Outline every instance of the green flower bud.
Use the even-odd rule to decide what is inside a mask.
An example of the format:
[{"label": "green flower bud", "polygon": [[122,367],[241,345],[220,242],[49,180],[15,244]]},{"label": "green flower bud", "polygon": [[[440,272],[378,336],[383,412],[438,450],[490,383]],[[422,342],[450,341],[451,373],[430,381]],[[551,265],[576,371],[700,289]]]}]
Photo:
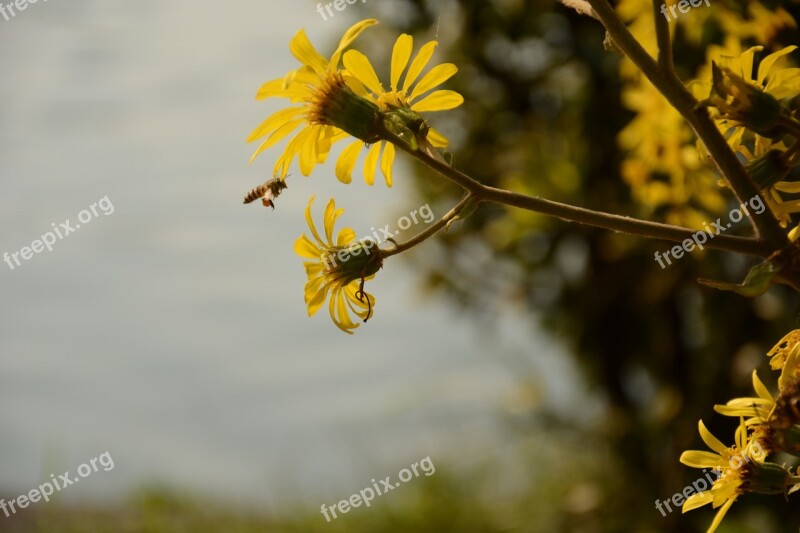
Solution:
[{"label": "green flower bud", "polygon": [[745,491],[763,494],[785,494],[789,488],[793,483],[793,477],[789,471],[784,467],[774,463],[765,462],[760,464],[753,462],[746,466],[746,471],[743,477],[744,481],[742,486]]},{"label": "green flower bud", "polygon": [[349,246],[337,246],[331,249],[321,258],[330,279],[339,285],[343,286],[355,280],[359,280],[374,275],[383,265],[383,254],[376,242],[369,239],[363,241],[355,241]]},{"label": "green flower bud", "polygon": [[748,82],[725,67],[719,67],[712,62],[713,91],[704,104],[717,108],[722,117],[739,122],[744,126],[760,135],[772,138],[782,135],[783,131],[780,127],[780,119],[784,111],[779,101],[753,84]]}]

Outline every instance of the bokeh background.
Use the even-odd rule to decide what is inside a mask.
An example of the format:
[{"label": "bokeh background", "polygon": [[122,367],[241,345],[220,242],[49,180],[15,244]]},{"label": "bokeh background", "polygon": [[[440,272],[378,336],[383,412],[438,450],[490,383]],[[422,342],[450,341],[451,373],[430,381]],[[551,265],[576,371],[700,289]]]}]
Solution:
[{"label": "bokeh background", "polygon": [[[330,163],[303,179],[296,170],[275,210],[240,205],[243,194],[270,175],[277,149],[246,165],[254,147],[243,141],[252,128],[283,103],[254,101],[257,86],[297,66],[287,44],[299,27],[326,53],[351,23],[374,16],[382,23],[360,37],[357,46],[388,72],[387,55],[400,32],[441,40],[437,61],[454,61],[462,71],[449,85],[467,97],[463,108],[430,120],[451,139],[456,164],[483,181],[607,211],[642,214],[622,177],[617,135],[633,116],[622,104],[618,57],[603,50],[600,26],[543,0],[443,1],[367,0],[323,21],[314,2],[237,0],[233,2],[52,0],[35,4],[0,26],[0,250],[12,253],[106,195],[115,213],[100,217],[13,271],[0,264],[0,497],[11,498],[108,450],[116,466],[0,522],[1,531],[703,531],[712,517],[710,510],[661,517],[653,501],[668,499],[698,475],[676,462],[682,449],[702,447],[695,428],[700,417],[719,435],[732,435],[732,423],[712,415],[711,406],[748,391],[751,368],[766,368],[763,353],[797,322],[796,300],[779,288],[754,301],[698,287],[697,276],[736,279],[749,265],[744,259],[715,253],[661,270],[651,258],[663,246],[488,206],[440,238],[388,262],[369,288],[377,299],[376,316],[352,336],[343,335],[323,314],[308,320],[302,296],[305,274],[291,244],[306,229],[302,211],[313,193],[319,206],[332,195],[346,211],[342,221],[363,236],[428,202],[442,216],[458,192],[400,156],[393,186],[337,183]],[[417,479],[328,525],[318,510],[429,455],[437,473]],[[750,497],[736,504],[723,531],[797,531],[800,519],[795,503]],[[677,51],[684,73],[698,67],[697,49]],[[784,45],[798,41],[796,27],[771,36]],[[793,2],[762,2],[794,13]],[[706,45],[721,37],[709,29]]]}]

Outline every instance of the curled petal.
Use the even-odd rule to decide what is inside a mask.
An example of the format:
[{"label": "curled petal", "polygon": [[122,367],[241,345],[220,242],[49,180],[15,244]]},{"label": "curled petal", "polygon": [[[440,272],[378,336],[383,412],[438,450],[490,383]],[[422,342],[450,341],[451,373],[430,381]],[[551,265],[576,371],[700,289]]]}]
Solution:
[{"label": "curled petal", "polygon": [[367,28],[378,23],[377,19],[364,19],[351,26],[345,33],[340,41],[339,45],[333,55],[330,64],[334,68],[338,68],[339,60],[343,51]]},{"label": "curled petal", "polygon": [[381,147],[383,143],[382,141],[371,146],[367,155],[364,166],[365,176],[365,180],[368,185],[373,185]]},{"label": "curled petal", "polygon": [[381,170],[385,178],[386,183],[388,187],[391,187],[393,182],[392,173],[392,169],[395,157],[395,146],[391,143],[387,142],[383,151],[383,155],[381,161]]},{"label": "curled petal", "polygon": [[335,169],[336,176],[342,183],[349,184],[352,180],[352,173],[354,169],[364,141],[357,140],[346,147],[339,156]]},{"label": "curled petal", "polygon": [[715,437],[708,431],[701,419],[698,424],[699,428],[699,432],[702,439],[710,448],[719,454],[723,454],[728,451],[728,447],[723,444]]},{"label": "curled petal", "polygon": [[324,57],[319,54],[311,43],[306,34],[304,29],[300,29],[290,42],[290,50],[297,60],[313,69],[319,76],[324,76],[329,63]]}]

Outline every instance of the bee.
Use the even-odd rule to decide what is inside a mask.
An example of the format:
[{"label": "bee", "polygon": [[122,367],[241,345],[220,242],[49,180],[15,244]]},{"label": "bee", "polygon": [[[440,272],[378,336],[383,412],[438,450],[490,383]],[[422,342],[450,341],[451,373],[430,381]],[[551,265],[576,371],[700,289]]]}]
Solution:
[{"label": "bee", "polygon": [[283,189],[288,188],[284,180],[288,175],[283,178],[274,178],[251,190],[245,195],[243,203],[248,204],[260,198],[262,199],[262,203],[265,207],[269,206],[274,210],[274,204],[273,200],[279,196]]}]

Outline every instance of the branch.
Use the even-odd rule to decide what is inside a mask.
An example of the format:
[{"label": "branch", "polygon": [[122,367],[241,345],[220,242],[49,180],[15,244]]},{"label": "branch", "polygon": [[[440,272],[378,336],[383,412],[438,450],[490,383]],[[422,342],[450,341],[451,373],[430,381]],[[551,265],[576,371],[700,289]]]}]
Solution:
[{"label": "branch", "polygon": [[[438,156],[434,148],[424,139],[419,149],[412,148],[402,138],[385,129],[381,134],[382,138],[394,144],[443,176],[464,189],[471,194],[461,202],[471,199],[478,201],[489,201],[552,216],[570,222],[574,222],[628,234],[680,243],[692,237],[698,231],[687,228],[643,220],[587,209],[484,185],[466,174],[450,166]],[[772,251],[761,242],[754,238],[723,235],[717,235],[706,243],[704,247],[765,257]]]},{"label": "branch", "polygon": [[450,221],[455,219],[464,209],[470,202],[475,200],[476,196],[472,193],[468,193],[463,197],[461,201],[439,220],[435,223],[424,230],[405,243],[395,244],[394,248],[380,251],[384,257],[389,257],[403,252],[419,244],[427,239],[446,226]]},{"label": "branch", "polygon": [[[686,89],[680,80],[662,71],[656,63],[632,35],[607,0],[587,0],[597,14],[615,44],[634,62],[651,82],[667,99],[670,103],[687,121],[705,145],[716,164],[720,173],[726,178],[740,203],[748,201],[760,193],[708,113],[707,109],[698,107],[698,103]],[[791,243],[775,219],[767,209],[760,214],[753,214],[752,220],[759,238],[773,250],[783,249]]]},{"label": "branch", "polygon": [[660,9],[663,4],[658,0],[652,0],[653,4],[654,20],[657,38],[658,48],[658,63],[664,73],[671,77],[678,78],[675,73],[672,46],[668,20],[662,14]]}]

